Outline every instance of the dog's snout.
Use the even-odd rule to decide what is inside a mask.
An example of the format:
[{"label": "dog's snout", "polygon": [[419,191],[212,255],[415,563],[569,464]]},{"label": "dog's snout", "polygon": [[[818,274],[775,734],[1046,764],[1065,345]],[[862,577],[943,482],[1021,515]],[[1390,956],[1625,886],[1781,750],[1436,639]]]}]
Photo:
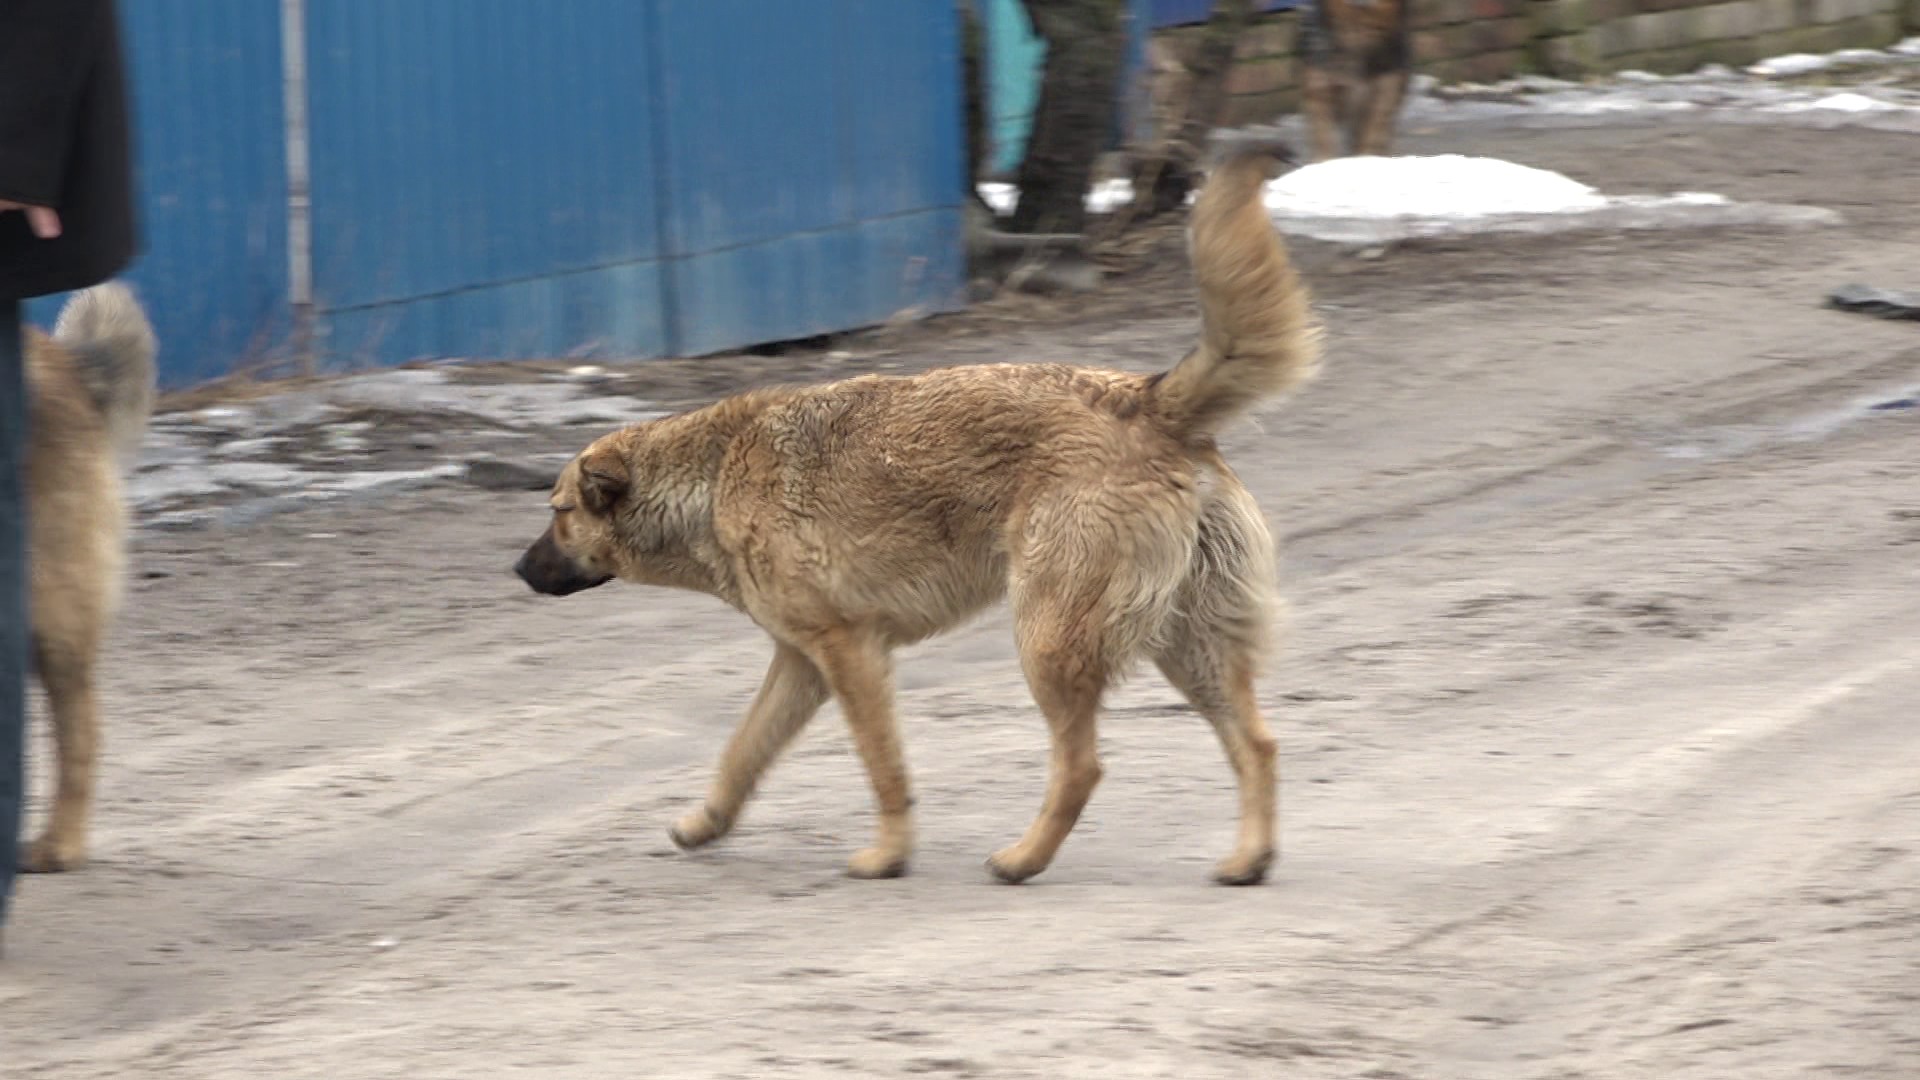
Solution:
[{"label": "dog's snout", "polygon": [[612,581],[612,575],[585,571],[579,567],[558,548],[550,530],[522,554],[513,567],[513,572],[535,592],[550,596],[565,596]]}]

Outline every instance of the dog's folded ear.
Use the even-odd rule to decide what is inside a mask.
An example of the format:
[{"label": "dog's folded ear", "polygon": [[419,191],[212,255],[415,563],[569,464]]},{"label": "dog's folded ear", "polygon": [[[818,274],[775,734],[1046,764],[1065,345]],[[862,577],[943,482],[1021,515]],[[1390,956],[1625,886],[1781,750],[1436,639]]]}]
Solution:
[{"label": "dog's folded ear", "polygon": [[582,504],[590,513],[605,514],[628,493],[631,481],[630,469],[626,461],[615,449],[603,447],[588,452],[580,461],[579,489]]}]

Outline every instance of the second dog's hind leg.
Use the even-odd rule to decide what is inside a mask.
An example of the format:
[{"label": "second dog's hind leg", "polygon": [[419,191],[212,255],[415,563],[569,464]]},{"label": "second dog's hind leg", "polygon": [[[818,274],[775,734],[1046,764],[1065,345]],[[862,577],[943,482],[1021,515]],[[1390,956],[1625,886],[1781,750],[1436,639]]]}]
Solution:
[{"label": "second dog's hind leg", "polygon": [[39,676],[48,696],[57,752],[57,773],[54,803],[44,831],[21,854],[21,869],[31,872],[51,872],[77,868],[86,861],[88,829],[97,764],[99,736],[94,679],[94,643],[88,642],[35,641],[34,654]]}]

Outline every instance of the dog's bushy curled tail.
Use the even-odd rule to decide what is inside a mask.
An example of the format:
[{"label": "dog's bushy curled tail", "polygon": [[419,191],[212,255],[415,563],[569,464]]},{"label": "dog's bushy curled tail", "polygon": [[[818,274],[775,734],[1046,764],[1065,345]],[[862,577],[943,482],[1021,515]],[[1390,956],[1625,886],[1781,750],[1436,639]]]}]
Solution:
[{"label": "dog's bushy curled tail", "polygon": [[1291,264],[1263,203],[1263,185],[1291,155],[1284,147],[1252,143],[1229,152],[1211,171],[1191,213],[1189,247],[1202,307],[1202,334],[1198,346],[1155,383],[1152,392],[1155,411],[1182,433],[1203,434],[1218,431],[1262,401],[1300,385],[1317,371],[1321,354],[1321,332],[1311,308],[1311,296]]},{"label": "dog's bushy curled tail", "polygon": [[75,294],[61,310],[51,337],[75,359],[75,370],[102,417],[115,453],[123,464],[130,464],[145,432],[157,392],[157,338],[144,310],[127,286],[115,280]]}]

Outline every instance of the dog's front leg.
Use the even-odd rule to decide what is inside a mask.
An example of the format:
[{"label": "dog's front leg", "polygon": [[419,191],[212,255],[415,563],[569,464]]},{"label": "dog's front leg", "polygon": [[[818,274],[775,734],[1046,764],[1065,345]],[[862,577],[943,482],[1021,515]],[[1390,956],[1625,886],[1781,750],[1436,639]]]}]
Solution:
[{"label": "dog's front leg", "polygon": [[676,846],[691,850],[720,839],[731,830],[762,776],[825,702],[829,690],[817,667],[802,653],[790,645],[776,641],[776,652],[754,701],[723,752],[713,784],[703,806],[679,818],[668,831]]},{"label": "dog's front leg", "polygon": [[906,874],[913,847],[912,798],[893,701],[890,658],[885,644],[875,635],[844,628],[814,635],[807,650],[838,699],[874,789],[879,817],[875,843],[852,856],[847,872],[856,878],[890,878]]}]

